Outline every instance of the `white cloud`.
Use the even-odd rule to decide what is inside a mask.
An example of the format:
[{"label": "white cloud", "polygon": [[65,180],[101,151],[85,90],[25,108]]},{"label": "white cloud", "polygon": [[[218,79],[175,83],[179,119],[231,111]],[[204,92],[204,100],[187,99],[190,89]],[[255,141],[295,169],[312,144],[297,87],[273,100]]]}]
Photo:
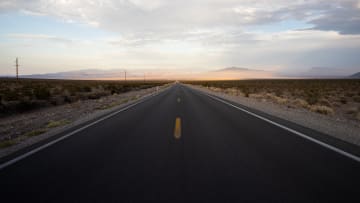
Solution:
[{"label": "white cloud", "polygon": [[150,0],[152,1],[146,0],[129,0],[129,2],[142,9],[148,11],[154,10],[164,5],[165,3],[164,1],[158,0]]},{"label": "white cloud", "polygon": [[16,39],[33,40],[31,41],[38,40],[45,40],[54,42],[67,43],[72,43],[73,41],[73,40],[61,37],[54,36],[50,35],[38,34],[24,34],[12,33],[5,36],[11,39]]}]

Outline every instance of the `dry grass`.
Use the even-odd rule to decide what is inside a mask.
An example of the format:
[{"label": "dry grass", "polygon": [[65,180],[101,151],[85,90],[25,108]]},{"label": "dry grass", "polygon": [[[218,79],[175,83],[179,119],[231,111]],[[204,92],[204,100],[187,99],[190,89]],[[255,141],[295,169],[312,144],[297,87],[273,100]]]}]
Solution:
[{"label": "dry grass", "polygon": [[0,149],[9,147],[16,144],[15,140],[3,140],[5,141],[0,141]]},{"label": "dry grass", "polygon": [[63,126],[70,123],[71,122],[65,119],[61,119],[63,120],[55,121],[51,121],[45,126],[48,128],[53,128],[61,126]]},{"label": "dry grass", "polygon": [[312,105],[311,107],[310,105],[310,110],[314,112],[320,113],[322,114],[329,115],[334,113],[334,110],[331,108],[326,106],[318,105]]},{"label": "dry grass", "polygon": [[32,131],[31,131],[25,134],[25,137],[32,137],[37,136],[46,132],[48,130],[44,129],[37,129]]},{"label": "dry grass", "polygon": [[293,102],[296,107],[304,108],[308,108],[309,106],[308,102],[302,99],[296,98]]},{"label": "dry grass", "polygon": [[281,104],[286,104],[288,101],[288,99],[277,96],[272,93],[266,93],[265,96],[266,99],[273,101],[276,103]]},{"label": "dry grass", "polygon": [[17,144],[22,141],[28,138],[26,137],[28,136],[21,135],[23,136],[19,136],[15,138],[7,137],[6,139],[2,140],[0,140],[0,149],[6,148]]},{"label": "dry grass", "polygon": [[360,112],[358,112],[356,116],[356,119],[360,121]]}]

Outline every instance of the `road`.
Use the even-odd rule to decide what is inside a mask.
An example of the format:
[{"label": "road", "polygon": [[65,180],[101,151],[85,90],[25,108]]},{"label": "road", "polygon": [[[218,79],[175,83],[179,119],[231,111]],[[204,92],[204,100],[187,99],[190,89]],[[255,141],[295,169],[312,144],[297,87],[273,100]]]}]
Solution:
[{"label": "road", "polygon": [[100,122],[7,167],[0,171],[0,194],[1,202],[136,202],[140,201],[161,202],[238,202],[242,201],[281,202],[360,202],[360,163],[297,135],[211,98],[184,85],[176,84],[164,92]]}]

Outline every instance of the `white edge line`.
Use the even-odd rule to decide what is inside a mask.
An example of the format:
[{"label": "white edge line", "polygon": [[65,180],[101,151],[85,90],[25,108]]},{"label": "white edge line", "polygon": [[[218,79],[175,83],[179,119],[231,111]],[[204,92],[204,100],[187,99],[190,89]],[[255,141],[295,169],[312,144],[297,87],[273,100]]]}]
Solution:
[{"label": "white edge line", "polygon": [[73,131],[67,134],[47,143],[34,149],[6,162],[1,164],[0,166],[0,170],[1,170],[9,166],[38,152],[61,141],[83,130],[96,124],[113,116],[130,108],[135,106],[148,100],[149,96],[153,97],[158,95],[164,91],[160,92],[157,92],[143,97],[143,99],[127,106],[117,111],[103,117],[93,122]]},{"label": "white edge line", "polygon": [[257,118],[267,122],[285,130],[297,135],[308,140],[320,145],[328,149],[338,153],[349,158],[354,160],[355,161],[360,162],[360,157],[357,156],[342,150],[330,145],[318,140],[311,137],[300,132],[280,124],[261,116],[249,111],[237,106],[230,103],[224,100],[206,93],[202,93],[213,99],[228,105],[237,109],[253,116]]}]

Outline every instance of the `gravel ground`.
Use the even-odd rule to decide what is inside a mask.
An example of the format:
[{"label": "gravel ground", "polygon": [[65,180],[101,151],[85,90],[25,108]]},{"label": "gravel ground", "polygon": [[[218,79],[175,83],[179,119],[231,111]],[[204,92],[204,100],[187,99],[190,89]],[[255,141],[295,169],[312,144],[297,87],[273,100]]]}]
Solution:
[{"label": "gravel ground", "polygon": [[55,107],[51,107],[22,114],[12,116],[0,119],[0,142],[12,141],[11,145],[7,147],[3,146],[0,150],[0,158],[10,154],[16,151],[40,141],[48,138],[64,131],[70,128],[100,117],[117,110],[128,104],[133,103],[144,97],[150,96],[164,90],[168,85],[157,87],[134,91],[129,92],[122,94],[105,97],[95,100],[86,100]]},{"label": "gravel ground", "polygon": [[238,103],[251,108],[259,110],[268,114],[274,116],[281,118],[318,131],[340,139],[360,146],[360,122],[330,115],[324,115],[309,111],[309,110],[298,108],[290,108],[285,105],[276,104],[268,101],[258,100],[254,98],[249,98],[242,96],[235,96],[227,94],[223,92],[216,92],[202,86],[188,85],[193,88],[213,95],[218,96],[233,102]]}]

